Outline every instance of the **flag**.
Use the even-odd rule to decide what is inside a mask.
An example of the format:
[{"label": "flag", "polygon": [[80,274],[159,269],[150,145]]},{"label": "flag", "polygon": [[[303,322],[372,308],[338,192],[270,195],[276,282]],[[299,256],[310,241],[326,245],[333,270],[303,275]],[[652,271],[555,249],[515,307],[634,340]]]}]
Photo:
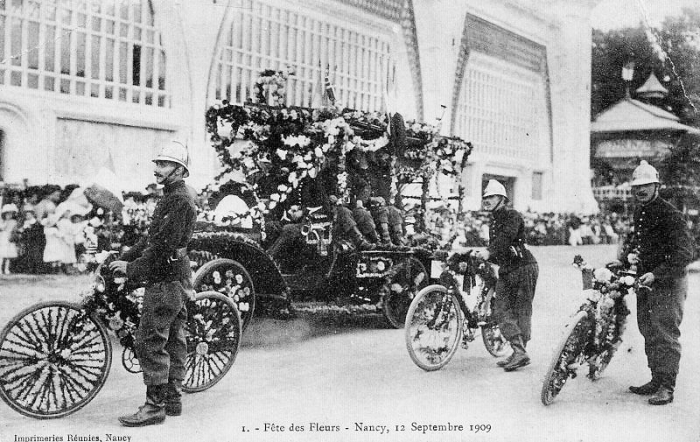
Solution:
[{"label": "flag", "polygon": [[328,76],[326,76],[324,80],[325,89],[326,95],[330,101],[331,105],[335,105],[336,98],[335,95],[333,85],[332,85]]}]

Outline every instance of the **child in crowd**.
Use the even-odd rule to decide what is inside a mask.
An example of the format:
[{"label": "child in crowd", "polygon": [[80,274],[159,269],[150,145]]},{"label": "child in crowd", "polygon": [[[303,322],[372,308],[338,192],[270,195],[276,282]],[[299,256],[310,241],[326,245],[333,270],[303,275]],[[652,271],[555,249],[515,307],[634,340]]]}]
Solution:
[{"label": "child in crowd", "polygon": [[21,250],[20,254],[21,268],[22,271],[33,274],[42,273],[43,269],[43,262],[44,240],[43,226],[40,224],[35,215],[34,206],[27,205],[23,208],[22,221],[19,231]]},{"label": "child in crowd", "polygon": [[1,214],[2,218],[0,221],[0,260],[1,258],[0,269],[3,274],[10,274],[10,265],[13,260],[18,257],[18,252],[16,243],[18,242],[17,223],[16,219],[18,210],[15,204],[11,203],[2,206]]}]

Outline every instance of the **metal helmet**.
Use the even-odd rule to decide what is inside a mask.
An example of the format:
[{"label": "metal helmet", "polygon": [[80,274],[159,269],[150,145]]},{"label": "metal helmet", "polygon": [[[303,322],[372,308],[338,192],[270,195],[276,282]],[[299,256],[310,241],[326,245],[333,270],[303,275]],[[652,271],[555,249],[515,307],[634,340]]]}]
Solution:
[{"label": "metal helmet", "polygon": [[633,173],[631,185],[634,186],[644,185],[654,183],[660,183],[659,178],[659,174],[657,170],[646,161],[642,160],[639,166],[636,167]]},{"label": "metal helmet", "polygon": [[484,190],[482,197],[484,198],[495,195],[500,195],[507,198],[506,189],[501,183],[494,179],[490,179],[487,184]]},{"label": "metal helmet", "polygon": [[184,166],[184,177],[189,176],[189,156],[187,146],[179,141],[173,141],[163,146],[157,157],[152,160],[153,162],[158,161],[169,161]]}]

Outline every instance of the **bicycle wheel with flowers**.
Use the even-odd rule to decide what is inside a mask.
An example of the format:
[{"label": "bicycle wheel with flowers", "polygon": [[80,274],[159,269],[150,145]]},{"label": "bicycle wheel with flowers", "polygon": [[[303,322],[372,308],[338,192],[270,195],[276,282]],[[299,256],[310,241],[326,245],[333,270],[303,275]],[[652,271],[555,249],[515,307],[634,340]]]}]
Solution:
[{"label": "bicycle wheel with flowers", "polygon": [[187,304],[188,320],[186,324],[186,335],[187,347],[186,372],[182,387],[185,392],[197,392],[205,390],[219,382],[230,369],[235,361],[240,345],[240,340],[242,332],[241,319],[235,303],[228,297],[220,293],[211,291],[197,293],[196,300]]},{"label": "bicycle wheel with flowers", "polygon": [[431,371],[440,369],[450,361],[460,344],[463,331],[464,315],[455,294],[449,292],[445,286],[440,284],[436,284],[426,287],[420,291],[413,300],[407,314],[405,324],[405,341],[409,355],[414,363],[424,370]]},{"label": "bicycle wheel with flowers", "polygon": [[420,290],[424,288],[428,283],[428,273],[422,263],[416,258],[410,257],[395,265],[395,266],[390,272],[384,284],[381,289],[382,295],[381,294],[383,312],[386,319],[391,326],[398,329],[404,327],[406,318],[412,301]]},{"label": "bicycle wheel with flowers", "polygon": [[43,419],[64,417],[87,405],[97,394],[106,382],[112,362],[112,349],[106,328],[98,319],[77,304],[59,301],[48,301],[29,307],[12,318],[0,333],[0,397],[14,410],[26,416]]},{"label": "bicycle wheel with flowers", "polygon": [[235,304],[241,316],[242,328],[244,331],[252,319],[255,307],[255,293],[252,278],[246,269],[239,262],[229,259],[223,258],[219,258],[208,262],[201,266],[194,275],[194,290],[197,292],[214,291],[222,294],[230,298]]},{"label": "bicycle wheel with flowers", "polygon": [[594,325],[587,311],[583,310],[578,312],[567,326],[565,334],[555,350],[554,355],[543,381],[541,392],[541,400],[544,405],[550,405],[562,389],[569,378],[573,378],[577,375],[576,370],[584,361],[585,357],[584,352],[594,331],[593,329]]}]

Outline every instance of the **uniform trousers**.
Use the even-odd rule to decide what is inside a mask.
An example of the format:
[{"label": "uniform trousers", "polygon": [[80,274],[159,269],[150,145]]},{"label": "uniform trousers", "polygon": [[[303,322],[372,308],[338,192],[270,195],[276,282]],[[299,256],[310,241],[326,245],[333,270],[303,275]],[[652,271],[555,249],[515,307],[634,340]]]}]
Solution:
[{"label": "uniform trousers", "polygon": [[143,372],[144,382],[147,386],[167,384],[169,380],[184,380],[186,369],[185,367],[187,350],[184,327],[187,319],[186,301],[188,298],[188,293],[179,281],[153,283],[146,287],[143,302],[142,314],[138,328],[135,334],[135,351]]},{"label": "uniform trousers", "polygon": [[637,320],[639,329],[645,341],[645,351],[649,367],[653,375],[661,375],[662,378],[667,379],[670,387],[675,386],[675,378],[678,372],[681,354],[680,335],[680,325],[682,320],[684,304],[687,294],[687,277],[685,276],[653,284],[652,290],[639,290],[637,294]]},{"label": "uniform trousers", "polygon": [[537,263],[531,263],[510,270],[506,272],[499,272],[499,278],[495,290],[495,317],[498,322],[501,333],[508,340],[520,335],[525,344],[531,339],[531,328],[532,306],[539,270]]}]

